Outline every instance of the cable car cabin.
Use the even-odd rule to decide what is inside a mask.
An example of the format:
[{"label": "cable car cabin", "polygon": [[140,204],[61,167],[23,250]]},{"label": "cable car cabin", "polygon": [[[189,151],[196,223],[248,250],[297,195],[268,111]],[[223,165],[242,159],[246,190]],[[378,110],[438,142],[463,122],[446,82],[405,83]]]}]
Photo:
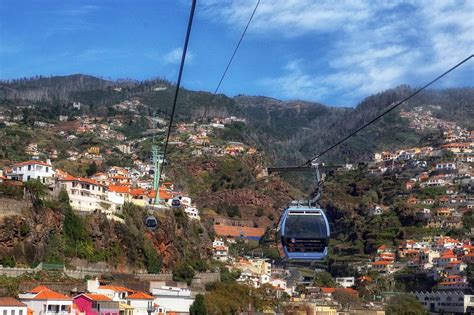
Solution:
[{"label": "cable car cabin", "polygon": [[279,229],[280,245],[279,243],[280,253],[290,260],[300,260],[305,261],[322,260],[327,256],[330,233],[329,223],[323,210],[315,207],[297,205],[293,205],[286,209],[281,218]]},{"label": "cable car cabin", "polygon": [[171,202],[171,207],[174,208],[179,208],[181,206],[181,202],[180,199],[176,198],[173,198]]},{"label": "cable car cabin", "polygon": [[157,227],[158,223],[157,219],[153,216],[149,215],[145,220],[145,224],[148,230],[155,230]]}]

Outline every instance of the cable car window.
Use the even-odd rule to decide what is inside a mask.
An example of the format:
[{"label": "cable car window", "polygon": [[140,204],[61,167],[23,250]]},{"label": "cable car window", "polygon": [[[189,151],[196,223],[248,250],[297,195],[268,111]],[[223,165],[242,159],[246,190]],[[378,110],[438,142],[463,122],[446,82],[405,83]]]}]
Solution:
[{"label": "cable car window", "polygon": [[285,236],[289,238],[323,238],[327,237],[327,230],[326,226],[325,221],[322,215],[289,215],[286,221]]}]

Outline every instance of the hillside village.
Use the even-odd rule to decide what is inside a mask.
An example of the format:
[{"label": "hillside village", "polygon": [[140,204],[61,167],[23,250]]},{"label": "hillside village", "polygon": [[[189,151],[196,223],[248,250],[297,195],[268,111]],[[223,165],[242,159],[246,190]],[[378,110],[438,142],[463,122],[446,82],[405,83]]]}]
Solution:
[{"label": "hillside village", "polygon": [[[352,265],[358,272],[338,277],[330,277],[329,281],[318,282],[319,273],[291,272],[273,257],[252,257],[239,251],[243,246],[263,240],[268,232],[267,227],[255,225],[251,220],[237,220],[223,216],[209,216],[192,201],[194,197],[176,185],[165,167],[162,181],[158,191],[153,189],[153,177],[156,171],[150,151],[152,140],[163,135],[167,121],[162,117],[140,115],[143,105],[137,98],[114,105],[114,111],[128,113],[110,118],[80,114],[82,104],[76,101],[70,105],[74,115],[60,115],[55,122],[35,120],[32,126],[57,135],[69,143],[81,144],[55,147],[40,140],[25,143],[21,160],[2,159],[3,168],[0,172],[1,198],[26,198],[26,194],[12,195],[11,187],[22,188],[30,180],[37,180],[46,188],[48,195],[42,198],[57,198],[61,192],[66,190],[72,210],[83,215],[99,212],[118,224],[124,224],[123,209],[128,203],[148,209],[149,213],[182,209],[190,220],[211,222],[214,238],[210,250],[214,261],[220,265],[216,274],[225,269],[235,274],[235,282],[254,288],[271,288],[273,294],[284,302],[278,307],[284,307],[291,315],[309,306],[318,314],[382,314],[388,298],[385,293],[396,289],[390,285],[398,274],[409,271],[435,281],[429,291],[409,291],[427,311],[462,313],[474,309],[474,297],[472,293],[472,266],[474,262],[474,228],[468,219],[474,207],[472,189],[474,149],[474,131],[461,128],[453,123],[434,118],[429,111],[417,108],[409,112],[401,112],[401,117],[409,120],[412,129],[439,129],[442,133],[442,142],[437,144],[375,153],[372,161],[367,163],[367,173],[371,176],[394,176],[403,183],[401,200],[412,208],[418,225],[432,233],[416,239],[404,239],[398,246],[383,244],[370,254],[369,261]],[[15,297],[0,298],[0,311],[12,308],[12,315],[33,314],[96,314],[107,309],[107,314],[187,314],[197,294],[206,293],[202,286],[197,288],[182,282],[148,281],[150,285],[146,292],[127,288],[127,285],[101,284],[96,280],[88,280],[86,288],[80,292],[62,289],[58,293],[40,283]],[[213,117],[210,123],[195,122],[178,122],[170,140],[170,145],[194,158],[210,156],[226,158],[259,155],[258,149],[240,142],[221,139],[220,132],[236,125],[247,123],[243,117]],[[5,107],[0,109],[0,123],[8,129],[25,125],[25,117]],[[391,211],[391,205],[373,204],[369,216],[383,216]],[[74,174],[70,163],[87,165],[86,174]],[[129,161],[129,166],[111,165],[108,159],[112,156]],[[79,140],[87,135],[101,140],[95,144],[85,145]],[[443,232],[469,228],[467,235],[449,235]],[[10,264],[0,268],[0,274],[8,275],[12,268],[21,267]],[[130,131],[129,119],[140,122],[139,130]],[[348,172],[355,167],[348,165],[337,172]],[[380,289],[380,282],[389,282],[388,288]],[[169,164],[167,157],[159,163]],[[173,157],[171,163],[180,160]]]}]

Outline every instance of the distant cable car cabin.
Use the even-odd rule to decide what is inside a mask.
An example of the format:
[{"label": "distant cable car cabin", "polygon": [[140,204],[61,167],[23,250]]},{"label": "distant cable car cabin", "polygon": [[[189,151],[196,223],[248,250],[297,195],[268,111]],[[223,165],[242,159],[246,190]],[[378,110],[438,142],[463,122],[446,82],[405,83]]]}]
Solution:
[{"label": "distant cable car cabin", "polygon": [[145,226],[146,226],[148,230],[152,231],[156,229],[158,225],[158,221],[157,220],[154,216],[150,215],[146,217],[145,222]]},{"label": "distant cable car cabin", "polygon": [[173,198],[171,202],[171,207],[174,208],[180,208],[181,206],[181,200],[177,198]]}]

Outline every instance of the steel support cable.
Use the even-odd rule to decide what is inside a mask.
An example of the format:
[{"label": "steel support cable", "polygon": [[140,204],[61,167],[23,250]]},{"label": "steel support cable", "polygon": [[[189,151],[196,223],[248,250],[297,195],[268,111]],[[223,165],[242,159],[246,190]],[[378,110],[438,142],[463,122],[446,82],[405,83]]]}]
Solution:
[{"label": "steel support cable", "polygon": [[[169,122],[167,134],[164,147],[163,158],[163,162],[165,161],[168,148],[168,145],[174,119],[179,91],[183,72],[187,51],[194,15],[195,12],[196,0],[193,0],[190,13],[188,20],[188,24],[185,39],[184,45],[182,53],[177,82],[174,96],[172,109]],[[161,181],[162,172],[164,163],[161,163],[160,168],[160,177],[158,183],[158,188]]]},{"label": "steel support cable", "polygon": [[258,0],[250,17],[246,25],[236,46],[230,58],[224,71],[221,76],[217,86],[216,87],[214,91],[211,99],[209,103],[206,105],[204,113],[201,119],[202,119],[207,115],[208,107],[209,109],[209,104],[213,102],[222,83],[226,75],[241,44],[251,23],[259,5],[261,0]]},{"label": "steel support cable", "polygon": [[[374,118],[335,143],[319,153],[315,155],[304,163],[296,167],[302,167],[310,165],[315,160],[326,154],[358,133],[369,126],[377,121],[384,116],[392,111],[430,86],[471,59],[474,57],[474,53],[470,55],[434,79],[427,83],[422,87],[418,89],[385,111]],[[255,185],[259,183],[267,180],[273,177],[278,175],[279,176],[291,172],[292,169],[273,173],[260,179],[256,180],[239,188],[245,188],[249,186]],[[230,190],[228,189],[221,191],[224,192]]]}]

